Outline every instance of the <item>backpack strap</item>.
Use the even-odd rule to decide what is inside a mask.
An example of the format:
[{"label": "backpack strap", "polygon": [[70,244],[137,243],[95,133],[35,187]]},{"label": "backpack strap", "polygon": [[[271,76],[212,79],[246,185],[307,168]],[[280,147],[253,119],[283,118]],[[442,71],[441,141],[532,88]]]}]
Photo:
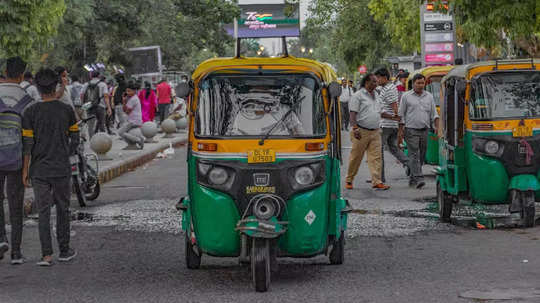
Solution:
[{"label": "backpack strap", "polygon": [[0,99],[0,112],[4,112],[5,110],[9,108],[4,102],[1,97]]},{"label": "backpack strap", "polygon": [[25,86],[22,88],[26,91],[32,84],[29,84]]},{"label": "backpack strap", "polygon": [[19,113],[22,113],[25,107],[33,101],[34,101],[32,97],[30,95],[26,94],[25,95],[13,108],[15,110]]}]

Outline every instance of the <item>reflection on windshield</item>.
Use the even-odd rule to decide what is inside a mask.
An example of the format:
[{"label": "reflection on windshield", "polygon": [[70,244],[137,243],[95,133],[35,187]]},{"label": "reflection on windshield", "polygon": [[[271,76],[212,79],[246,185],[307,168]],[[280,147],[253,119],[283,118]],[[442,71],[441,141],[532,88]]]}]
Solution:
[{"label": "reflection on windshield", "polygon": [[213,75],[201,82],[196,121],[196,134],[202,136],[230,137],[239,136],[263,136],[269,132],[271,136],[318,136],[326,134],[326,126],[323,101],[320,86],[315,79],[307,75],[288,75],[254,76],[232,75]]},{"label": "reflection on windshield", "polygon": [[485,75],[474,81],[472,87],[470,113],[471,119],[489,119],[512,118],[527,118],[540,116],[540,72],[533,71],[529,72],[503,72]]}]

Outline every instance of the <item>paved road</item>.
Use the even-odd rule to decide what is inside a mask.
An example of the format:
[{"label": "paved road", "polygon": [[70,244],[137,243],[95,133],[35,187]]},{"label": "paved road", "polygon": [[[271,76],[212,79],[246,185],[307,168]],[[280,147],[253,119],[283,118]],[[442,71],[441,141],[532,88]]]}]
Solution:
[{"label": "paved road", "polygon": [[173,158],[156,160],[107,184],[99,201],[87,209],[74,211],[81,220],[73,223],[73,245],[79,252],[79,257],[70,264],[57,264],[51,268],[40,268],[34,265],[39,256],[39,245],[35,221],[26,221],[23,246],[28,262],[21,266],[9,266],[6,260],[0,261],[0,302],[204,302],[476,302],[459,297],[480,298],[502,298],[511,296],[520,302],[540,302],[540,229],[473,230],[439,223],[431,219],[406,216],[407,211],[426,208],[428,203],[421,198],[432,196],[433,183],[423,191],[408,190],[399,166],[389,169],[389,183],[394,186],[388,192],[373,192],[363,180],[368,177],[365,166],[357,182],[357,189],[345,193],[359,210],[350,220],[351,233],[347,239],[346,262],[341,266],[329,266],[326,258],[280,260],[280,272],[274,275],[270,292],[262,294],[252,292],[249,267],[240,266],[235,259],[219,259],[205,256],[201,270],[192,271],[184,268],[182,236],[179,232],[179,214],[173,209],[174,201],[186,192],[185,149],[177,149]]}]

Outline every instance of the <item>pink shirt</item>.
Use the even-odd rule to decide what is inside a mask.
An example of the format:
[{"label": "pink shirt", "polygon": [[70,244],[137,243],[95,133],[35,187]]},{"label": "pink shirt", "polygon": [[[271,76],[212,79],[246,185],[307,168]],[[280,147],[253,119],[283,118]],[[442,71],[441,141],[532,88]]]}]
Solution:
[{"label": "pink shirt", "polygon": [[171,103],[171,88],[168,83],[165,81],[161,83],[156,87],[156,88],[158,95],[158,103],[161,104],[167,104]]}]

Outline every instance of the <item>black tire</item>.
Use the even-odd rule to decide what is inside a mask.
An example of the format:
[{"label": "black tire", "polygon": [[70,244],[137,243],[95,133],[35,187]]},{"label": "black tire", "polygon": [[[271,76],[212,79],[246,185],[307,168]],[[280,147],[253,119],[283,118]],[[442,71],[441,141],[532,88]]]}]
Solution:
[{"label": "black tire", "polygon": [[98,198],[100,194],[100,185],[99,180],[98,180],[91,193],[86,193],[86,200],[88,201],[92,201]]},{"label": "black tire", "polygon": [[329,255],[330,264],[335,265],[339,265],[343,264],[344,260],[345,240],[345,235],[344,231],[341,231],[341,235],[339,239],[335,241]]},{"label": "black tire", "polygon": [[530,228],[535,226],[535,216],[536,212],[535,207],[535,193],[532,191],[528,191],[526,192],[522,192],[521,195],[522,203],[523,207],[521,212],[521,216],[522,226],[525,228]]},{"label": "black tire", "polygon": [[270,247],[269,240],[263,239],[253,238],[251,252],[251,264],[252,276],[254,287],[257,292],[265,292],[269,289],[270,283],[270,277],[271,273],[270,266]]},{"label": "black tire", "polygon": [[86,207],[86,198],[83,192],[80,184],[79,179],[77,175],[73,175],[75,176],[72,176],[73,188],[77,197],[80,207]]},{"label": "black tire", "polygon": [[444,192],[441,187],[439,181],[437,184],[437,197],[440,219],[440,221],[444,223],[449,223],[451,218],[452,211],[453,205],[451,197],[448,193]]},{"label": "black tire", "polygon": [[198,269],[200,268],[201,260],[201,255],[196,253],[194,249],[195,249],[190,240],[187,232],[186,231],[185,236],[185,257],[186,265],[188,269]]}]

